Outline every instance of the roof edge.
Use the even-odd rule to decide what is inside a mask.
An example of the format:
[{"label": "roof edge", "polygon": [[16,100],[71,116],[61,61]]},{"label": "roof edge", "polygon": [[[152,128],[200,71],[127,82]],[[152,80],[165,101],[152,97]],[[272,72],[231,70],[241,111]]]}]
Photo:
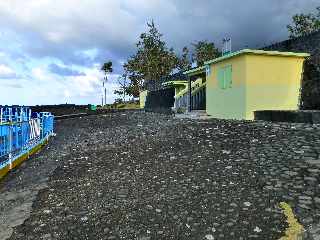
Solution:
[{"label": "roof edge", "polygon": [[175,85],[173,86],[178,85],[184,85],[188,83],[188,81],[178,80],[173,80],[175,81],[170,81],[162,83],[163,86],[171,85]]},{"label": "roof edge", "polygon": [[296,57],[305,58],[310,56],[310,54],[309,53],[305,53],[287,52],[273,51],[257,50],[247,49],[243,49],[238,51],[237,51],[227,55],[214,59],[205,62],[205,65],[207,65],[222,61],[226,59],[227,59],[244,54],[267,55],[270,56],[275,56],[292,57]]},{"label": "roof edge", "polygon": [[205,71],[205,66],[202,66],[188,70],[184,72],[183,73],[187,75],[189,75],[195,73],[200,73]]}]

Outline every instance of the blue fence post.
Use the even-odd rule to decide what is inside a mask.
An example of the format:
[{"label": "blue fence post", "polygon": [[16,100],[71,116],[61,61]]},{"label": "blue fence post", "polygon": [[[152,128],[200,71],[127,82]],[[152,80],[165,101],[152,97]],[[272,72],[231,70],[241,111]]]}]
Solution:
[{"label": "blue fence post", "polygon": [[9,161],[9,168],[12,169],[12,141],[13,143],[12,138],[12,122],[10,122],[8,130],[9,135],[8,142],[8,151],[9,155],[8,153]]}]

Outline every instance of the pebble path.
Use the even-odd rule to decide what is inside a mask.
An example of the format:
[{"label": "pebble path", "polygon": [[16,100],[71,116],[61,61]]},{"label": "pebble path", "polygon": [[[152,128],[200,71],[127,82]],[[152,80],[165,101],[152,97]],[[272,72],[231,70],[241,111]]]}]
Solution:
[{"label": "pebble path", "polygon": [[[20,219],[10,234],[10,240],[25,239],[127,239],[147,240],[160,239],[244,239],[282,239],[289,225],[285,215],[280,207],[280,203],[284,202],[290,206],[297,220],[305,229],[302,239],[320,240],[320,126],[314,125],[223,120],[195,120],[175,119],[170,116],[157,114],[136,112],[127,114],[119,113],[66,120],[57,123],[57,135],[45,150],[3,181],[0,186],[0,231],[4,225],[1,218],[5,218],[4,209],[8,209],[8,204],[15,205],[23,204],[27,201],[25,197],[14,195],[9,199],[3,200],[16,185],[25,191],[30,191],[30,185],[16,180],[25,175],[34,175],[38,170],[43,179],[43,187],[39,187],[29,199],[29,207],[23,210]],[[52,169],[41,174],[42,169]],[[6,214],[10,214],[10,210],[6,210]]]}]

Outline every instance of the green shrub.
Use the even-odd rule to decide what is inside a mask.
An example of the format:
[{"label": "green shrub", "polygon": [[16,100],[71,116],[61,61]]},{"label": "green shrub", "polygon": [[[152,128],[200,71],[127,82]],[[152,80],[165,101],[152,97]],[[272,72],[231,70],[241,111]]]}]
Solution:
[{"label": "green shrub", "polygon": [[177,108],[176,112],[179,114],[187,113],[186,112],[186,108],[184,107],[181,107]]}]

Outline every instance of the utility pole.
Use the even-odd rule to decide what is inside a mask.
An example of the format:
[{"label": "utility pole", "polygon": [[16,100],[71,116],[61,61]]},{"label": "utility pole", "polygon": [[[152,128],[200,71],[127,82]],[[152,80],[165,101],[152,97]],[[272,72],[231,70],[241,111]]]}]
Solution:
[{"label": "utility pole", "polygon": [[104,100],[105,106],[107,102],[106,99],[106,88],[107,76],[105,76],[104,83]]},{"label": "utility pole", "polygon": [[105,83],[103,78],[102,85],[102,87],[101,91],[102,89],[101,93],[102,107],[104,106],[104,90],[105,86],[104,88]]},{"label": "utility pole", "polygon": [[103,80],[102,89],[102,94],[101,99],[102,97],[101,101],[102,99],[102,106],[106,105],[107,101],[106,100],[106,92],[107,94],[106,88],[107,76],[105,76]]}]

